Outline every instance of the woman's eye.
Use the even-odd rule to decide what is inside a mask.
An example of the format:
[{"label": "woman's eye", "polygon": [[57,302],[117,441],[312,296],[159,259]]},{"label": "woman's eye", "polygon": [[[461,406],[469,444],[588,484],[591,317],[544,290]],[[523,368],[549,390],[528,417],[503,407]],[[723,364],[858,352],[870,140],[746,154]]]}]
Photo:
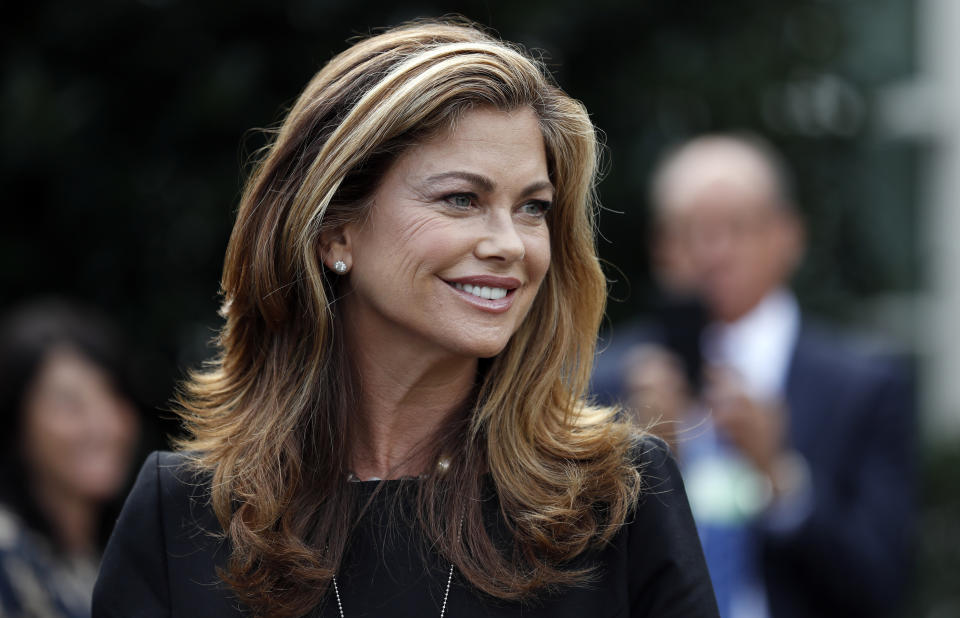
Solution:
[{"label": "woman's eye", "polygon": [[521,211],[525,214],[543,218],[552,205],[551,202],[543,200],[532,200],[527,202],[521,207]]},{"label": "woman's eye", "polygon": [[468,194],[452,194],[444,198],[447,203],[458,209],[465,209],[470,207],[473,203],[473,197]]}]

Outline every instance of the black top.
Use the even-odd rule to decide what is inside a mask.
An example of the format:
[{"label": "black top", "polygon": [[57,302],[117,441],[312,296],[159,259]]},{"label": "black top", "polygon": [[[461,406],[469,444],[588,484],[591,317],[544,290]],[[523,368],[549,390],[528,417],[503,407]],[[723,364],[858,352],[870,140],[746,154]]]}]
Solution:
[{"label": "black top", "polygon": [[[582,587],[568,588],[524,603],[494,600],[475,591],[455,568],[446,609],[447,618],[509,616],[536,618],[639,616],[693,618],[718,616],[709,578],[677,466],[661,441],[648,439],[641,442],[637,454],[646,487],[633,516],[608,546],[579,557],[575,563],[597,565],[595,581]],[[148,456],[107,547],[94,593],[93,617],[139,618],[173,616],[212,618],[247,615],[228,588],[218,581],[215,568],[225,564],[230,547],[211,531],[221,530],[207,500],[209,480],[195,477],[183,467],[183,455],[161,452]],[[353,536],[336,580],[346,618],[366,616],[419,617],[440,616],[450,565],[428,549],[414,532],[386,516],[391,509],[403,508],[402,482],[387,481]],[[340,616],[332,590],[315,616]],[[491,482],[491,498],[485,505],[488,518],[497,518],[498,509]],[[373,492],[374,483],[362,483],[360,490]]]}]

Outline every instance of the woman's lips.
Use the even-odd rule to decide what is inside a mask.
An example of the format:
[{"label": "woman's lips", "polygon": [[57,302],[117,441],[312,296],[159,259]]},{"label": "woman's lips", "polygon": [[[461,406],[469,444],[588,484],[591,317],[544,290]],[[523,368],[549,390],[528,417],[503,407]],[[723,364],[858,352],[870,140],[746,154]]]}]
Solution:
[{"label": "woman's lips", "polygon": [[514,293],[521,285],[520,280],[510,277],[501,277],[486,275],[475,276],[444,280],[460,297],[480,309],[495,313],[501,313],[507,311],[513,303]]}]

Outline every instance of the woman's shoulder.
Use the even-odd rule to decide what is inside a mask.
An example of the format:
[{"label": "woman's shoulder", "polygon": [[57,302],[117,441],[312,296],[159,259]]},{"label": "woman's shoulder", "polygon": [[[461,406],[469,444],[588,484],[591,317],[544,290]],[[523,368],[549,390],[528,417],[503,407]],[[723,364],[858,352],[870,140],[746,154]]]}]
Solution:
[{"label": "woman's shoulder", "polygon": [[210,475],[194,465],[195,457],[190,453],[155,451],[146,457],[135,482],[127,498],[110,542],[119,541],[118,537],[126,537],[125,543],[135,542],[136,538],[153,537],[164,543],[168,552],[196,549],[196,540],[222,536],[222,529],[212,509],[210,499]]},{"label": "woman's shoulder", "polygon": [[217,568],[226,564],[229,548],[209,500],[210,477],[193,464],[195,458],[189,453],[154,452],[147,457],[118,520],[105,552],[94,596],[94,615],[161,615],[178,612],[179,603],[189,601],[193,608],[218,608],[214,611],[203,610],[191,615],[227,616],[237,614],[231,609],[235,602],[217,576]]},{"label": "woman's shoulder", "polygon": [[[649,434],[639,434],[634,437],[629,456],[640,477],[640,490],[632,517],[627,522],[629,528],[648,531],[654,529],[693,529],[693,523],[682,477],[678,466],[669,446],[660,438]],[[691,538],[697,539],[695,532]]]},{"label": "woman's shoulder", "polygon": [[10,551],[15,549],[23,544],[26,533],[26,529],[19,515],[5,503],[0,500],[0,551]]},{"label": "woman's shoulder", "polygon": [[651,433],[643,431],[637,431],[632,435],[630,453],[633,461],[638,467],[642,467],[650,465],[663,465],[666,460],[673,457],[670,448],[664,440]]},{"label": "woman's shoulder", "polygon": [[143,464],[143,469],[148,469],[157,475],[163,484],[171,483],[189,486],[198,483],[209,483],[209,474],[201,469],[196,463],[198,459],[198,453],[187,451],[168,451],[163,450],[150,453]]},{"label": "woman's shoulder", "polygon": [[662,439],[650,433],[644,432],[639,432],[633,435],[629,453],[630,460],[641,476],[641,498],[646,494],[659,491],[677,489],[683,490],[682,480],[673,454],[668,444]]},{"label": "woman's shoulder", "polygon": [[188,452],[154,451],[145,459],[124,510],[131,508],[154,508],[162,515],[161,520],[165,526],[173,526],[178,532],[188,521],[209,530],[220,530],[210,504],[211,474],[197,465],[197,453]]},{"label": "woman's shoulder", "polygon": [[688,503],[681,474],[669,447],[663,440],[648,434],[635,436],[630,453],[641,477],[641,491],[634,511],[624,530],[628,562],[627,569],[633,611],[638,615],[675,616],[717,616],[713,592],[693,518]]}]

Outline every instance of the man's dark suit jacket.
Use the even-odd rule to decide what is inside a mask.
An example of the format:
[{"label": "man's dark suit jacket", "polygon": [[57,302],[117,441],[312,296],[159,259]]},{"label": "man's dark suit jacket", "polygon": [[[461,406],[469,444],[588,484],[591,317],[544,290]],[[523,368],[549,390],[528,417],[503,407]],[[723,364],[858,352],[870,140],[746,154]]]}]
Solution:
[{"label": "man's dark suit jacket", "polygon": [[[912,382],[904,366],[893,355],[867,354],[845,340],[804,324],[801,328],[788,373],[785,397],[789,415],[788,440],[810,465],[813,489],[812,512],[799,528],[780,535],[759,526],[755,527],[762,549],[761,560],[771,618],[882,617],[895,611],[906,589],[911,571],[916,483],[915,421]],[[657,343],[656,329],[635,325],[613,335],[606,350],[599,355],[593,386],[597,397],[608,402],[619,397],[622,376],[618,358],[634,343]]]}]

